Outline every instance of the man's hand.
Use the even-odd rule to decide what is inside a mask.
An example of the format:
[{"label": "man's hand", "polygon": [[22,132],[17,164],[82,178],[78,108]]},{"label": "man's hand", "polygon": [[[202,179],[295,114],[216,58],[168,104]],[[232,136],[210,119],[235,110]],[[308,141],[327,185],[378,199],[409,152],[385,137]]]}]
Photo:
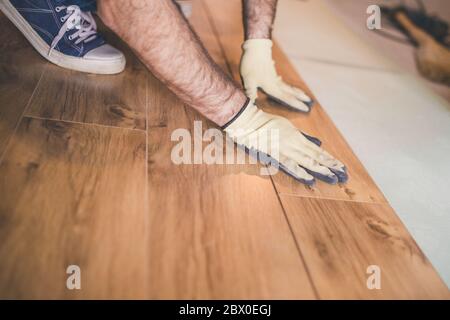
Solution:
[{"label": "man's hand", "polygon": [[284,105],[292,108],[298,111],[309,112],[313,102],[303,91],[299,89],[286,84],[276,72],[272,55],[272,41],[269,39],[251,39],[245,41],[243,45],[243,55],[241,61],[240,70],[243,83],[245,88],[246,94],[254,103],[256,101],[258,88],[265,92],[270,98]]},{"label": "man's hand", "polygon": [[266,113],[256,107],[253,102],[249,102],[248,104],[224,129],[228,136],[237,144],[244,147],[252,154],[258,154],[259,158],[268,160],[285,172],[301,182],[311,186],[314,182],[314,177],[329,183],[334,184],[338,182],[346,182],[348,178],[345,167],[341,162],[319,147],[320,143],[317,139],[303,134],[286,119],[278,116]]}]

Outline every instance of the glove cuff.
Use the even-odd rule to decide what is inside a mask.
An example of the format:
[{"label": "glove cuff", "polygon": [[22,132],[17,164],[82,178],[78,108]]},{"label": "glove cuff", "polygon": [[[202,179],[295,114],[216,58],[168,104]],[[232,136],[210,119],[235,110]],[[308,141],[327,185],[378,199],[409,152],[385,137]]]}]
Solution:
[{"label": "glove cuff", "polygon": [[250,104],[252,104],[250,99],[248,97],[245,103],[241,109],[234,115],[232,119],[227,122],[226,124],[221,127],[222,130],[226,130],[235,120],[239,118],[239,117],[245,110]]},{"label": "glove cuff", "polygon": [[272,40],[268,39],[248,39],[250,40],[246,40],[243,44],[242,47],[244,51],[251,49],[271,49],[273,45],[273,44]]}]

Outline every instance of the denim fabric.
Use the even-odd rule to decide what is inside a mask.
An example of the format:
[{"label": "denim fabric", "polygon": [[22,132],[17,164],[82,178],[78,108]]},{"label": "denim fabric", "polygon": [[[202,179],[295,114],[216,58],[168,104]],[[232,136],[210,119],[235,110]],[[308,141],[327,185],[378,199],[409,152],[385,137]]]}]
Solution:
[{"label": "denim fabric", "polygon": [[[10,2],[47,44],[50,46],[54,38],[57,35],[63,24],[60,19],[66,15],[66,10],[56,11],[55,7],[62,5],[62,2],[74,2],[76,1],[58,0],[10,0]],[[88,52],[95,48],[99,47],[105,43],[104,39],[99,35],[93,40],[86,43],[82,42],[78,44],[75,44],[76,39],[72,40],[69,40],[68,36],[76,32],[76,30],[69,30],[59,42],[55,49],[67,55],[78,57],[82,57]],[[78,1],[81,2],[91,2],[90,0],[88,1]]]}]

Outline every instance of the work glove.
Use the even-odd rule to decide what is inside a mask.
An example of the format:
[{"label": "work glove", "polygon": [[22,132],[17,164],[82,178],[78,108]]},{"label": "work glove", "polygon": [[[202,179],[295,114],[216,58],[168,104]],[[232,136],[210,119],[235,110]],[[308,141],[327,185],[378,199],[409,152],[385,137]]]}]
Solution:
[{"label": "work glove", "polygon": [[259,160],[265,163],[269,163],[290,175],[304,184],[313,185],[316,178],[331,184],[346,182],[348,178],[345,166],[320,147],[320,141],[301,132],[288,120],[282,117],[267,113],[256,107],[249,99],[247,103],[235,117],[223,127],[224,131],[237,145],[242,147],[253,156],[257,155]]},{"label": "work glove", "polygon": [[280,76],[276,73],[274,62],[272,59],[272,41],[269,39],[251,39],[244,42],[243,47],[243,53],[240,66],[240,70],[241,76],[246,93],[253,103],[256,101],[258,88],[267,94],[269,98],[285,106],[295,109],[296,111],[309,112],[313,104],[313,100],[301,90],[285,83]]}]

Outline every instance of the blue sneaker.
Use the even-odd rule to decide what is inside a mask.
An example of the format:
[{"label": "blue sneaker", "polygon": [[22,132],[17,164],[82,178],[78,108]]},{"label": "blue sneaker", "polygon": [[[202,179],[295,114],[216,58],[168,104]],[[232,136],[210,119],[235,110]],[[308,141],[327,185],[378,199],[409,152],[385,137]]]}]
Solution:
[{"label": "blue sneaker", "polygon": [[0,0],[0,8],[4,13],[24,35],[38,52],[44,57],[58,66],[79,71],[100,74],[116,74],[124,70],[126,61],[123,53],[106,43],[104,39],[97,33],[97,26],[91,13],[81,11],[79,7],[74,5],[67,6],[59,5],[56,0]]}]

